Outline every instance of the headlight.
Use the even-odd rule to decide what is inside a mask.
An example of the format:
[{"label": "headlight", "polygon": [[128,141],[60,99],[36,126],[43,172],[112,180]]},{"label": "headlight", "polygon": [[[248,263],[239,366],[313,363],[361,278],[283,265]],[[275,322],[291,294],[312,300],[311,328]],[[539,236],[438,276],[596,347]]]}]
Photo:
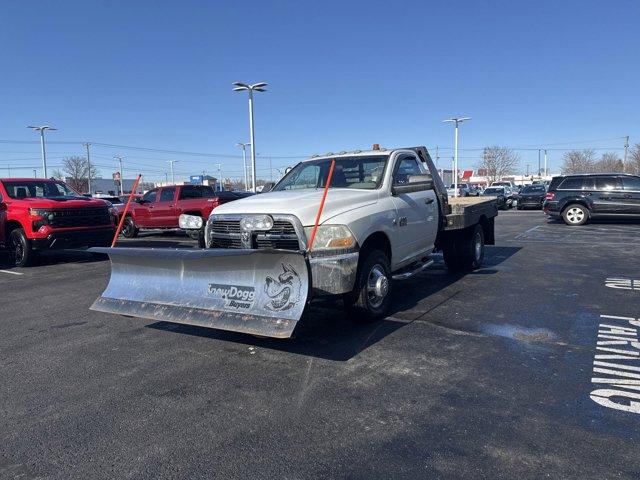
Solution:
[{"label": "headlight", "polygon": [[179,224],[180,228],[185,229],[198,229],[202,228],[203,222],[202,218],[199,216],[190,215],[186,214],[181,214],[179,217]]},{"label": "headlight", "polygon": [[[314,241],[313,250],[353,250],[356,246],[356,240],[349,228],[344,225],[322,225],[318,227]],[[312,233],[314,227],[305,227],[305,231],[308,243],[310,242]]]},{"label": "headlight", "polygon": [[240,222],[240,228],[245,231],[252,231],[257,230],[264,231],[269,230],[273,228],[273,218],[268,215],[254,215],[252,216],[247,216],[242,218]]}]

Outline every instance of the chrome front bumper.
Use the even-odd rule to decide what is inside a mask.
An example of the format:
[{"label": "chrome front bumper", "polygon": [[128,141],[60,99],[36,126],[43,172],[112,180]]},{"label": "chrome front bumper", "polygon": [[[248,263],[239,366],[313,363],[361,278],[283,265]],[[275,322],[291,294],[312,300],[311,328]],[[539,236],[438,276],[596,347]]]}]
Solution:
[{"label": "chrome front bumper", "polygon": [[334,295],[347,293],[352,291],[355,283],[358,264],[359,252],[350,253],[333,256],[310,257],[309,262],[311,269],[312,286],[314,294],[319,295]]}]

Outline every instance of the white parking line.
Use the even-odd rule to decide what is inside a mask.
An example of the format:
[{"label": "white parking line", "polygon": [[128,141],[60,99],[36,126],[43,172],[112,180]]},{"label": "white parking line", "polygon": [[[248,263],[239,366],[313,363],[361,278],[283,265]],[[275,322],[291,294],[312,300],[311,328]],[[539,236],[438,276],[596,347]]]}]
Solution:
[{"label": "white parking line", "polygon": [[0,270],[0,272],[15,275],[22,275],[24,274],[20,272],[16,272],[7,270]]}]

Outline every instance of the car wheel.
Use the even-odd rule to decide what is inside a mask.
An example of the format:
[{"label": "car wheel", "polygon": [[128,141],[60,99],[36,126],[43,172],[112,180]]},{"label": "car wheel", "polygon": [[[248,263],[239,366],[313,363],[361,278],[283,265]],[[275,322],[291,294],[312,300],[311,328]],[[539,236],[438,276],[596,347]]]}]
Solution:
[{"label": "car wheel", "polygon": [[9,243],[13,264],[17,267],[26,267],[34,263],[35,253],[30,248],[30,243],[26,236],[25,232],[22,228],[18,228],[11,231],[9,238]]},{"label": "car wheel", "polygon": [[344,296],[344,304],[354,320],[366,323],[372,322],[384,317],[389,307],[391,296],[391,275],[390,262],[386,254],[380,250],[372,250],[359,264],[353,293]]},{"label": "car wheel", "polygon": [[562,217],[565,223],[570,226],[577,226],[584,225],[588,221],[589,217],[589,210],[585,206],[578,204],[572,204],[567,206],[563,212]]},{"label": "car wheel", "polygon": [[138,236],[139,230],[134,221],[132,217],[128,216],[125,219],[121,233],[126,238],[134,238]]}]

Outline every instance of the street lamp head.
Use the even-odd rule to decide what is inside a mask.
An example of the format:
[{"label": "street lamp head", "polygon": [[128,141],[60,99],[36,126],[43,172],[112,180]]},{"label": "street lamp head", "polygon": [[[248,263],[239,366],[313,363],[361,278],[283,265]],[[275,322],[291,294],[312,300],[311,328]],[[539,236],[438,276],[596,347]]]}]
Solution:
[{"label": "street lamp head", "polygon": [[51,130],[54,131],[59,129],[46,125],[42,126],[27,126],[27,128],[33,129],[37,131]]},{"label": "street lamp head", "polygon": [[256,89],[262,88],[267,86],[267,83],[265,82],[261,82],[251,85],[251,88]]},{"label": "street lamp head", "polygon": [[459,118],[454,117],[452,118],[443,120],[443,123],[457,123],[455,124],[461,123],[468,120],[471,120],[471,117],[457,117]]}]

